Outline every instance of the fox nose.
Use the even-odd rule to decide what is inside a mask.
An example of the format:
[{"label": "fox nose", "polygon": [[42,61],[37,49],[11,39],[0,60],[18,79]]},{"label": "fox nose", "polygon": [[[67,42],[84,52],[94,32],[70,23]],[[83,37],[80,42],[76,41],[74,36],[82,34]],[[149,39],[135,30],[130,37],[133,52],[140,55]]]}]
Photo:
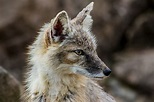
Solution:
[{"label": "fox nose", "polygon": [[105,76],[109,76],[111,72],[111,71],[107,66],[103,71],[103,72]]}]

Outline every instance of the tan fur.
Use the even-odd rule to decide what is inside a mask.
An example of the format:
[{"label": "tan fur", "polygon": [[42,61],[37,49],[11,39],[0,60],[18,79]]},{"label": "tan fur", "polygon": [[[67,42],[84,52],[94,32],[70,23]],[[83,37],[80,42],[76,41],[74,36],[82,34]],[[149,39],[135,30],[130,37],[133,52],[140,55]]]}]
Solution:
[{"label": "tan fur", "polygon": [[25,95],[24,97],[27,102],[116,102],[112,97],[102,90],[102,88],[95,82],[91,78],[100,77],[98,78],[104,77],[103,70],[107,67],[101,60],[97,55],[96,50],[97,47],[95,38],[90,31],[90,29],[92,24],[92,20],[90,14],[93,7],[93,1],[77,15],[78,16],[71,21],[65,11],[58,13],[56,17],[52,19],[50,23],[46,24],[41,30],[35,41],[29,48],[29,69],[26,75]]}]

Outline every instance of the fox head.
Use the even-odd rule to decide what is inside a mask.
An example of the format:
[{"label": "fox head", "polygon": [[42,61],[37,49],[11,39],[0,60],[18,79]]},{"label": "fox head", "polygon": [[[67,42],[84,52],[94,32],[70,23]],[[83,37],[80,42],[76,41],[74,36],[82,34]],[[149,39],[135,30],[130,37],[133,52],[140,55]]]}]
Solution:
[{"label": "fox head", "polygon": [[[111,71],[98,56],[96,50],[97,46],[96,41],[94,36],[91,32],[91,28],[93,20],[92,19],[90,13],[93,8],[93,2],[86,7],[73,19],[69,19],[67,12],[63,11],[57,14],[55,18],[51,20],[52,21],[42,28],[42,31],[37,38],[36,42],[30,48],[34,50],[31,53],[32,61],[41,60],[41,61],[37,63],[37,65],[41,64],[42,69],[45,70],[44,66],[58,74],[68,75],[70,74],[83,75],[87,77],[94,78],[100,78],[106,76],[108,76],[111,72]],[[32,55],[41,56],[39,57],[35,57]]]}]

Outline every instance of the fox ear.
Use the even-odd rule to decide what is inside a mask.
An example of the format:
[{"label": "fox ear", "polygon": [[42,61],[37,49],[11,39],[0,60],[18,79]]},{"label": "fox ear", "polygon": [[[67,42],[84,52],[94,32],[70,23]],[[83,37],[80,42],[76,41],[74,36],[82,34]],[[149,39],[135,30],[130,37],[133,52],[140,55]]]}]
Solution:
[{"label": "fox ear", "polygon": [[90,13],[92,11],[94,2],[92,2],[88,5],[80,12],[79,13],[72,21],[72,22],[76,22],[74,23],[78,24],[82,26],[84,30],[89,30],[91,28],[92,24],[93,21],[91,16]]},{"label": "fox ear", "polygon": [[46,44],[53,43],[59,43],[63,41],[67,36],[67,34],[70,28],[68,15],[67,15],[66,11],[61,11],[61,13],[60,11],[52,21],[51,19],[51,30],[52,31],[48,32],[46,39],[46,40],[48,43]]}]

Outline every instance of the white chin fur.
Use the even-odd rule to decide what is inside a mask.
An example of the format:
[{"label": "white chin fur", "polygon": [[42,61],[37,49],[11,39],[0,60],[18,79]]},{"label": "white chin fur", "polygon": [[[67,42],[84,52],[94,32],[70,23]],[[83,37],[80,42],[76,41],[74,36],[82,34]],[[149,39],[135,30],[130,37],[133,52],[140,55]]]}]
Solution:
[{"label": "white chin fur", "polygon": [[96,74],[92,74],[90,73],[86,70],[85,69],[78,66],[75,66],[71,67],[72,72],[74,73],[83,75],[90,78],[103,78],[105,75],[104,76],[103,72]]}]

